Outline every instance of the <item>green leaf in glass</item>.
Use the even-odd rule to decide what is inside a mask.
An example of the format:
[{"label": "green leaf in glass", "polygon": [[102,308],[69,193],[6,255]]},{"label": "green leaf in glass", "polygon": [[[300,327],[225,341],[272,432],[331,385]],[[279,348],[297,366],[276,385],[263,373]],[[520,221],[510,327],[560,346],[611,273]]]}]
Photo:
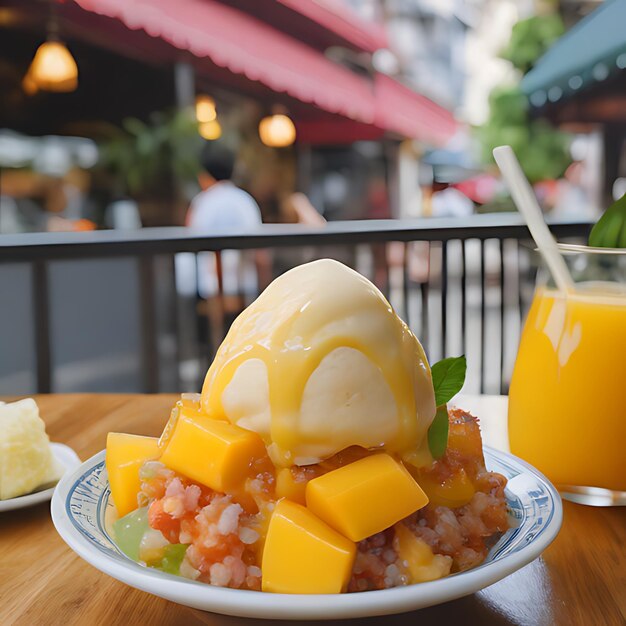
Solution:
[{"label": "green leaf in glass", "polygon": [[626,194],[625,194],[609,207],[595,225],[591,231],[588,242],[591,247],[600,247],[619,248],[626,247]]}]

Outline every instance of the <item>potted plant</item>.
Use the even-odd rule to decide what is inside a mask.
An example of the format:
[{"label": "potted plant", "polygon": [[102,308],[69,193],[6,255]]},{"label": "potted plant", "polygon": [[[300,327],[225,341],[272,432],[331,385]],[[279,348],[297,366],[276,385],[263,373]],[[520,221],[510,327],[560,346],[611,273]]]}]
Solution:
[{"label": "potted plant", "polygon": [[108,174],[114,195],[117,199],[130,198],[138,203],[142,224],[151,226],[176,224],[181,223],[187,203],[185,188],[196,179],[200,166],[199,157],[204,141],[198,133],[197,119],[191,110],[178,110],[174,112],[155,111],[146,122],[136,118],[128,118],[123,121],[122,128],[106,141],[101,142],[99,166]]}]

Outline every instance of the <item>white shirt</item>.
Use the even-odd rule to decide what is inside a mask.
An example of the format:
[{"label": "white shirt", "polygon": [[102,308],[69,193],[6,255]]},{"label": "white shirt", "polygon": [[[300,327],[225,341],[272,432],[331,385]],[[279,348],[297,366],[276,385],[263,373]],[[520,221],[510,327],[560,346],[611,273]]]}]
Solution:
[{"label": "white shirt", "polygon": [[261,213],[256,201],[246,192],[229,181],[221,181],[216,183],[208,189],[198,194],[192,201],[188,218],[188,226],[195,229],[224,233],[225,232],[231,233],[255,229],[261,222]]},{"label": "white shirt", "polygon": [[[229,181],[220,181],[196,196],[191,203],[187,223],[190,228],[209,234],[233,234],[256,230],[262,223],[260,210],[255,200],[246,192]],[[258,287],[256,268],[250,253],[231,250],[224,250],[221,255],[224,293],[229,294],[243,293],[256,295]],[[198,291],[203,298],[219,293],[214,253],[198,253],[197,258],[197,279]],[[191,295],[196,292],[196,274],[195,259],[193,254],[184,253],[176,255],[176,277],[179,292],[185,295]]]},{"label": "white shirt", "polygon": [[474,205],[472,201],[460,191],[452,187],[449,187],[445,189],[434,193],[432,197],[432,215],[436,217],[444,217],[448,216],[457,217],[462,217],[471,215],[474,211]]}]

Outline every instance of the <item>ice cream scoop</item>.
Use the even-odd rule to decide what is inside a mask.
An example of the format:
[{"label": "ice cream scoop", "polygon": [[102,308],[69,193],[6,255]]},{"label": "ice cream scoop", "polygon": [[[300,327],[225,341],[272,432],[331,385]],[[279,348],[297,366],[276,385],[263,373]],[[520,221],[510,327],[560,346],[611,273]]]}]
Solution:
[{"label": "ice cream scoop", "polygon": [[408,457],[421,448],[436,410],[430,368],[420,343],[377,288],[367,279],[339,262],[323,259],[297,267],[279,277],[235,320],[207,374],[202,391],[202,407],[209,414],[258,433],[264,440],[275,464],[285,466],[316,463],[354,445],[369,449],[382,449]]}]

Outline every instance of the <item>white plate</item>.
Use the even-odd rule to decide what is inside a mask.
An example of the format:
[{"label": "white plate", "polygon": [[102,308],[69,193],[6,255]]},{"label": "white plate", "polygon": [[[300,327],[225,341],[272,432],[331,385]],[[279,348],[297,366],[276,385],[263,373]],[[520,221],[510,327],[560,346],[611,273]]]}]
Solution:
[{"label": "white plate", "polygon": [[[48,501],[52,498],[55,486],[34,492],[29,494],[5,500],[0,500],[0,512],[27,507],[43,502]],[[57,443],[50,443],[51,447],[52,453],[57,462],[64,468],[64,475],[78,467],[81,463],[80,459],[74,451],[69,447],[63,444]]]},{"label": "white plate", "polygon": [[60,481],[52,500],[52,518],[58,532],[68,545],[82,558],[101,571],[131,586],[189,607],[235,616],[278,619],[330,619],[351,618],[399,613],[438,604],[470,594],[496,582],[537,558],[556,536],[562,522],[562,505],[557,491],[538,471],[512,455],[485,447],[485,456],[487,467],[506,476],[509,481],[506,492],[512,527],[491,550],[485,562],[474,569],[431,582],[385,590],[333,595],[299,595],[277,594],[220,588],[160,572],[135,563],[120,552],[105,529],[105,513],[108,507],[110,494],[104,460],[104,451],[94,456]]}]

